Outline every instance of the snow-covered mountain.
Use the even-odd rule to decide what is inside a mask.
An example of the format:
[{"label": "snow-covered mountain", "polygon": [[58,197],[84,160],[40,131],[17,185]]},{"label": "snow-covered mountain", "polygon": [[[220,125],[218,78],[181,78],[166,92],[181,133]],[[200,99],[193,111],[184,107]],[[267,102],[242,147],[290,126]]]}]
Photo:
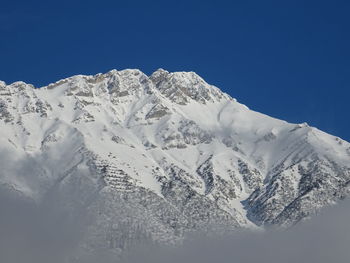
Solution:
[{"label": "snow-covered mountain", "polygon": [[239,227],[252,228],[270,225],[290,226],[316,212],[321,208],[349,195],[350,169],[350,143],[305,124],[291,124],[253,111],[205,81],[193,72],[178,72],[172,73],[159,69],[149,77],[138,70],[113,71],[92,76],[74,76],[40,88],[21,82],[16,82],[10,85],[0,81],[0,193],[38,205],[47,204],[57,206],[70,213],[84,213],[84,218],[88,218],[88,229],[82,238],[81,245],[88,249],[106,248],[118,251],[142,240],[170,244],[180,242],[186,235],[196,231],[232,229]]}]

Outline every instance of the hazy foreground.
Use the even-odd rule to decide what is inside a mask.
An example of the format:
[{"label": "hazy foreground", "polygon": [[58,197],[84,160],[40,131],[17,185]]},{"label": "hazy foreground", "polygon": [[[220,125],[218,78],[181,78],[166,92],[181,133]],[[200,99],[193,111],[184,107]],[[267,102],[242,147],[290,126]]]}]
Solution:
[{"label": "hazy foreground", "polygon": [[[315,262],[319,263],[340,262],[349,262],[350,229],[348,225],[350,217],[350,202],[346,201],[337,206],[324,210],[322,214],[287,231],[260,233],[239,233],[234,236],[214,239],[202,238],[186,242],[184,246],[176,249],[164,248],[140,249],[135,251],[125,262],[190,262],[194,263],[219,262],[258,262],[262,263],[267,262]],[[17,204],[7,203],[2,199],[2,207],[0,245],[0,263],[22,263],[71,262],[66,259],[74,257],[77,253],[75,245],[81,236],[83,231],[79,226],[84,222],[82,218],[70,221],[51,214],[47,214],[45,210],[40,211],[31,209],[26,206],[16,206]],[[81,262],[95,262],[104,263],[120,261],[107,251],[101,251],[100,253],[78,261]]]}]

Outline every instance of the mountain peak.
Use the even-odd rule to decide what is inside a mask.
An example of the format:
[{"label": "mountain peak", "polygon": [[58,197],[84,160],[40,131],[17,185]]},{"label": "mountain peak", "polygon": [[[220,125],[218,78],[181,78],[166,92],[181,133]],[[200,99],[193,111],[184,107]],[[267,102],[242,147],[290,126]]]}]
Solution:
[{"label": "mountain peak", "polygon": [[[123,248],[141,236],[149,238],[156,242],[180,242],[186,234],[196,230],[207,231],[209,226],[218,224],[229,228],[246,227],[258,227],[271,224],[288,227],[313,214],[326,205],[331,204],[349,195],[350,167],[350,144],[340,139],[303,124],[291,124],[250,110],[204,80],[194,72],[171,72],[161,69],[148,76],[138,70],[129,69],[88,76],[79,75],[64,79],[39,89],[22,82],[17,82],[0,89],[0,153],[7,153],[0,160],[0,191],[11,189],[29,199],[44,203],[53,200],[57,200],[68,207],[85,209],[92,219],[87,238],[90,247],[102,246],[112,249]],[[124,245],[122,239],[120,235],[127,238]]]},{"label": "mountain peak", "polygon": [[179,104],[186,105],[190,100],[194,100],[203,104],[210,101],[211,102],[218,101],[224,97],[229,98],[227,94],[222,93],[220,90],[204,81],[199,75],[194,72],[175,72],[171,73],[163,69],[159,69],[151,75],[150,78],[153,83],[160,92],[167,97]]}]

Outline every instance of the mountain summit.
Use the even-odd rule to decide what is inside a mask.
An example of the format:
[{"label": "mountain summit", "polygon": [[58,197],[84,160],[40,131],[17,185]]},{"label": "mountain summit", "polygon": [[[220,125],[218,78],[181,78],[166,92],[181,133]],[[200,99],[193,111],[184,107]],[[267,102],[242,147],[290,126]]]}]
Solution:
[{"label": "mountain summit", "polygon": [[89,218],[88,228],[80,243],[85,249],[107,248],[114,251],[123,250],[141,240],[170,244],[181,242],[186,235],[195,231],[262,227],[266,225],[290,226],[313,214],[323,207],[336,202],[349,194],[350,170],[350,143],[304,124],[291,124],[251,110],[204,80],[194,72],[170,72],[160,69],[148,76],[138,70],[127,69],[89,76],[77,75],[40,88],[21,82],[10,84],[0,83],[0,193],[16,200],[29,202],[38,206],[58,207],[69,214],[84,213],[84,217]]}]

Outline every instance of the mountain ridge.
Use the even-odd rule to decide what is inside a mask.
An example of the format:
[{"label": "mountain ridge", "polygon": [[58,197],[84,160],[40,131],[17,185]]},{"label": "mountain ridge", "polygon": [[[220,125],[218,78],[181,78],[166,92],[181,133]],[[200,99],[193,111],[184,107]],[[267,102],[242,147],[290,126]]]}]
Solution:
[{"label": "mountain ridge", "polygon": [[[288,227],[312,215],[325,206],[332,204],[349,195],[350,169],[350,144],[342,139],[325,133],[306,124],[291,124],[251,110],[214,86],[207,83],[194,72],[170,72],[160,69],[148,76],[138,70],[128,69],[87,76],[79,75],[67,78],[37,89],[32,85],[20,81],[10,84],[0,83],[0,121],[1,163],[0,184],[4,192],[13,189],[38,203],[53,202],[65,211],[70,211],[77,206],[83,209],[92,219],[87,235],[81,243],[86,248],[107,247],[112,250],[123,249],[139,239],[149,239],[155,242],[176,243],[193,231],[208,231],[212,228],[219,229],[254,228],[271,225]],[[142,220],[146,215],[150,222]]]}]

